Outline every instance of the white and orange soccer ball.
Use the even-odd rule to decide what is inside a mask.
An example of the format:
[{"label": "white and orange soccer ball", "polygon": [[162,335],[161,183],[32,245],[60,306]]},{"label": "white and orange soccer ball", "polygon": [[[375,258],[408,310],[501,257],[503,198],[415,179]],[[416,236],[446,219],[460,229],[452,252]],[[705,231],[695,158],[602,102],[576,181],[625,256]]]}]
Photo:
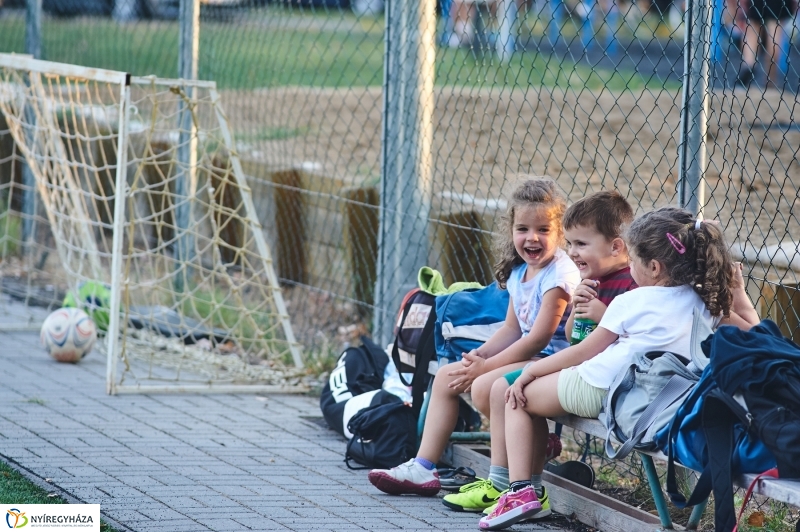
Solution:
[{"label": "white and orange soccer ball", "polygon": [[76,308],[61,308],[51,313],[43,323],[40,336],[41,342],[47,352],[56,360],[60,362],[77,362],[89,353],[93,347],[97,338],[97,333],[95,324],[83,310]]}]

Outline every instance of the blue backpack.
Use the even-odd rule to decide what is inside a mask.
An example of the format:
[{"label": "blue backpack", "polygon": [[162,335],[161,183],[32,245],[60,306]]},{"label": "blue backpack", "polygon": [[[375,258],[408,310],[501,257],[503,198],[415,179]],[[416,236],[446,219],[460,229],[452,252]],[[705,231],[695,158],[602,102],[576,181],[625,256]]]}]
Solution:
[{"label": "blue backpack", "polygon": [[[731,530],[735,524],[733,505],[732,478],[739,474],[764,472],[778,466],[782,477],[800,475],[800,469],[795,465],[800,454],[788,450],[800,448],[800,419],[796,414],[776,418],[774,414],[790,414],[798,409],[797,392],[800,388],[800,373],[795,369],[800,361],[800,348],[782,337],[775,323],[765,320],[748,331],[741,331],[734,327],[724,326],[702,343],[702,350],[710,358],[700,380],[678,410],[673,421],[656,435],[655,441],[659,448],[668,455],[667,491],[674,505],[681,508],[702,503],[713,490],[715,502],[715,528],[717,532]],[[702,473],[692,494],[687,498],[678,491],[674,460]],[[781,403],[790,408],[780,408]]]},{"label": "blue backpack", "polygon": [[440,363],[460,361],[462,353],[468,352],[481,346],[504,324],[508,310],[509,296],[507,290],[501,289],[496,282],[484,288],[476,290],[467,290],[436,297],[436,320],[434,326],[434,338],[436,353]]}]

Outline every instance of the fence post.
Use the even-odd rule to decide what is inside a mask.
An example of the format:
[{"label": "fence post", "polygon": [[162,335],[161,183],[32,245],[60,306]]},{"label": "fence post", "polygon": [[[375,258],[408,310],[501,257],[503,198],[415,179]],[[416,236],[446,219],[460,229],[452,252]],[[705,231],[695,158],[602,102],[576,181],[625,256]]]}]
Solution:
[{"label": "fence post", "polygon": [[517,17],[517,4],[516,0],[499,0],[497,14],[499,21],[499,34],[495,44],[497,55],[501,62],[508,62],[515,50],[516,44],[515,24]]},{"label": "fence post", "polygon": [[[21,166],[23,189],[23,203],[22,232],[21,237],[25,255],[33,238],[36,194],[35,185],[35,179],[27,163],[23,158]],[[26,28],[25,41],[26,53],[31,55],[36,59],[42,59],[41,43],[42,0],[26,0]],[[33,111],[26,105],[25,114],[27,123],[33,124],[35,119]]]},{"label": "fence post", "polygon": [[399,0],[386,2],[385,47],[383,93],[383,124],[381,154],[380,223],[375,300],[374,336],[383,344],[390,340],[394,315],[405,292],[416,286],[416,272],[428,261],[428,227],[432,186],[431,152],[433,127],[435,36],[435,0]]},{"label": "fence post", "polygon": [[[173,282],[177,292],[183,292],[186,279],[190,273],[185,265],[192,259],[194,242],[189,231],[191,212],[191,206],[196,190],[197,134],[192,118],[192,112],[185,101],[180,104],[179,117],[179,132],[177,154],[178,170],[175,183],[175,217],[177,242],[175,251],[177,259],[176,267],[178,271]],[[181,79],[197,80],[198,65],[200,0],[180,0],[179,43],[178,72]],[[193,96],[193,88],[184,85],[186,96],[190,101]]]},{"label": "fence post", "polygon": [[682,206],[701,217],[705,202],[706,138],[710,96],[709,89],[709,67],[711,59],[711,50],[712,0],[688,0],[686,18],[686,28],[684,48],[684,72],[679,151],[679,200]]}]

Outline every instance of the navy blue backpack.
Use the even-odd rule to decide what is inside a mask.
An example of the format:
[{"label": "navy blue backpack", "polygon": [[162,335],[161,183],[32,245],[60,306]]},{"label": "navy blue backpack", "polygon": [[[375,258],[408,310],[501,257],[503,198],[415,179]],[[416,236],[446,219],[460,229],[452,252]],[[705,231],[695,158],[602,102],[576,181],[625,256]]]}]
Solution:
[{"label": "navy blue backpack", "polygon": [[[736,524],[733,502],[732,480],[735,475],[746,473],[763,473],[776,467],[780,478],[800,478],[800,347],[784,337],[775,323],[764,320],[748,331],[725,325],[702,343],[702,350],[710,358],[700,380],[677,412],[673,422],[656,434],[656,443],[668,456],[667,491],[673,503],[680,508],[701,503],[713,489],[715,502],[715,531],[729,532]],[[686,466],[703,472],[692,495],[687,499],[677,489],[674,464],[675,459]]]}]

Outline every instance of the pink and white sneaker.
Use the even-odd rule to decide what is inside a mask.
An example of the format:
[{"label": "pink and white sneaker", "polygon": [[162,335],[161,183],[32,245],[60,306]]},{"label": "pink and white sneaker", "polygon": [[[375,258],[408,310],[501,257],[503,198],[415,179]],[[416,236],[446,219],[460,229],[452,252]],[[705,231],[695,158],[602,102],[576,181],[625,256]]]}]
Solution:
[{"label": "pink and white sneaker", "polygon": [[376,488],[385,493],[393,495],[412,494],[430,497],[435,496],[441,488],[437,470],[427,470],[413,459],[391,469],[375,469],[370,471],[368,476],[369,480]]},{"label": "pink and white sneaker", "polygon": [[507,492],[502,495],[493,511],[488,515],[480,519],[479,526],[482,530],[498,530],[507,528],[518,522],[531,518],[542,510],[542,505],[537,496],[533,487],[529,486],[517,492]]}]

